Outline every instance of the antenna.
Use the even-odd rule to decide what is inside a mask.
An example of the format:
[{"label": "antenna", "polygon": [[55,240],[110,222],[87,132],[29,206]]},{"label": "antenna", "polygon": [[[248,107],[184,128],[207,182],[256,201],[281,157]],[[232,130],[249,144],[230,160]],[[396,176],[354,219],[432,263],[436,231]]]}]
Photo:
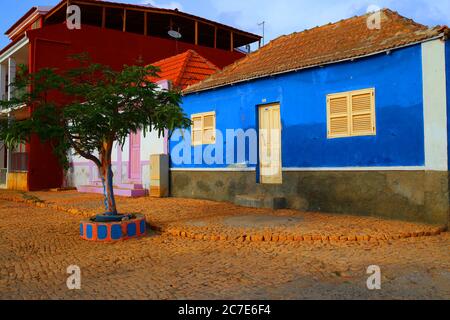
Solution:
[{"label": "antenna", "polygon": [[181,38],[182,38],[182,36],[180,32],[173,30],[169,30],[168,32],[169,36],[170,36],[175,39],[177,40]]},{"label": "antenna", "polygon": [[258,26],[262,26],[262,37],[263,47],[265,44],[265,23],[267,22],[263,21],[262,22],[257,24]]},{"label": "antenna", "polygon": [[179,28],[178,31],[173,30],[171,26],[171,28],[168,32],[168,35],[173,38],[175,39],[176,53],[177,55],[178,53],[178,40],[182,38],[182,34],[179,32]]}]

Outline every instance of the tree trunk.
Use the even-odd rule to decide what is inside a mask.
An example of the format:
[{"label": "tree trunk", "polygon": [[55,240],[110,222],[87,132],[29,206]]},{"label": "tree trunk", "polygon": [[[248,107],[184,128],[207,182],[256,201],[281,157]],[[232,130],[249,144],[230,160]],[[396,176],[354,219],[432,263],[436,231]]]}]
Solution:
[{"label": "tree trunk", "polygon": [[118,215],[117,211],[113,187],[113,175],[111,167],[111,164],[103,164],[102,162],[102,182],[104,190],[105,204],[106,214],[111,215]]},{"label": "tree trunk", "polygon": [[105,201],[104,199],[106,213],[108,215],[118,215],[114,194],[113,185],[113,174],[111,166],[111,160],[112,142],[105,144],[104,149],[101,153],[101,166],[99,169],[101,176],[104,192]]}]

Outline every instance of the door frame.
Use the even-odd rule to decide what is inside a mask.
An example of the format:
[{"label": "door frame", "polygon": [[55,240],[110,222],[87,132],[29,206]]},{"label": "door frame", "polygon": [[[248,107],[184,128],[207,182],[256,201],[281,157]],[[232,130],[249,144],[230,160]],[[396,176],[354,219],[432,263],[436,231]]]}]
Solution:
[{"label": "door frame", "polygon": [[[265,103],[256,105],[256,117],[257,139],[257,152],[258,158],[256,169],[256,182],[260,184],[283,184],[282,156],[282,132],[281,109],[281,103],[276,101],[275,102]],[[262,182],[261,168],[260,137],[260,126],[261,122],[260,117],[260,109],[265,107],[269,107],[271,106],[278,106],[280,113],[280,141],[279,146],[280,144],[280,182]]]},{"label": "door frame", "polygon": [[[139,129],[138,132],[134,133],[130,133],[129,138],[129,146],[128,173],[128,177],[129,181],[134,182],[141,182],[142,178],[141,158],[141,132]],[[132,135],[135,135],[139,137],[139,169],[138,178],[132,178],[131,174],[132,166]]]}]

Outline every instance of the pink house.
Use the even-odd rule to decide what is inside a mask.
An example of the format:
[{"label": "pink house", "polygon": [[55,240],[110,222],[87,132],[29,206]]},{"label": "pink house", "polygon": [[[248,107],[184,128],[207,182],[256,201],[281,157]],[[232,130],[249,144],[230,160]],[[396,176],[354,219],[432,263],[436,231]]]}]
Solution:
[{"label": "pink house", "polygon": [[[113,167],[115,191],[118,196],[134,197],[147,196],[151,187],[151,170],[150,159],[151,155],[168,154],[168,141],[167,136],[159,138],[156,132],[151,132],[145,136],[140,132],[129,136],[122,149],[116,145],[113,151]],[[174,88],[183,89],[190,85],[201,81],[219,70],[219,68],[192,49],[185,52],[151,64],[160,68],[159,77],[154,79],[162,89]],[[96,166],[90,161],[78,156],[71,156],[71,166],[66,175],[66,186],[76,187],[79,192],[97,193],[104,193]]]}]

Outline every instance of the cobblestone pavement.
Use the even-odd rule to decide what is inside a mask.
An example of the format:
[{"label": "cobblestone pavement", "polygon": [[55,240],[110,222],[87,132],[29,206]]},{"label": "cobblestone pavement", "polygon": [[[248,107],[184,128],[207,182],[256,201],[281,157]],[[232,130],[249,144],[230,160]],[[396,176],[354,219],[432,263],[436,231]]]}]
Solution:
[{"label": "cobblestone pavement", "polygon": [[[384,299],[388,298],[401,299],[431,298],[450,299],[450,235],[446,233],[432,237],[402,239],[377,243],[342,242],[337,244],[296,242],[290,243],[224,241],[220,242],[185,239],[149,233],[146,237],[112,244],[100,244],[80,240],[78,234],[79,216],[46,208],[38,208],[23,204],[0,200],[0,299],[283,299],[341,298]],[[382,273],[382,289],[375,291],[366,290],[366,268],[373,264],[380,265]],[[66,268],[70,265],[78,265],[81,269],[81,290],[68,290],[66,286]]]},{"label": "cobblestone pavement", "polygon": [[[293,210],[282,210],[260,209],[240,207],[230,203],[191,199],[169,198],[158,199],[147,197],[134,199],[118,197],[118,208],[121,213],[140,213],[146,216],[146,220],[155,228],[168,234],[190,238],[217,240],[233,240],[238,239],[260,241],[310,241],[314,240],[333,241],[378,241],[395,240],[400,238],[419,237],[439,234],[443,227],[410,222],[403,222],[372,217],[337,214],[329,214],[314,212],[304,212]],[[94,194],[82,194],[75,191],[57,192],[30,192],[0,191],[0,199],[7,199],[33,202],[40,207],[47,207],[80,215],[89,216],[102,212],[102,196]]]}]

